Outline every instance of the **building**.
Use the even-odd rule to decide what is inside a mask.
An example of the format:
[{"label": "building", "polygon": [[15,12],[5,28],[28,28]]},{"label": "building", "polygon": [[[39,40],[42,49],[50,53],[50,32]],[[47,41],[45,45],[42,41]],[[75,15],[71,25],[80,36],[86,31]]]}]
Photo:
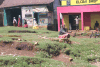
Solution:
[{"label": "building", "polygon": [[[94,29],[95,22],[98,21],[100,26],[100,0],[62,0],[61,2],[61,6],[58,6],[57,9],[57,13],[58,27],[58,31],[60,31],[60,24],[61,26],[60,21],[60,17],[62,20],[62,24],[65,24],[68,29],[69,29],[69,22],[71,24],[72,30],[75,30],[75,19],[74,21],[75,17],[76,16],[80,16],[78,17],[82,19],[79,21],[79,28],[80,30],[84,30],[84,27],[87,26],[91,27],[91,29]],[[61,17],[62,15],[62,18]]]},{"label": "building", "polygon": [[[34,22],[34,17],[35,19],[39,25],[43,25],[44,26],[48,24],[49,23],[53,23],[53,1],[55,0],[0,0],[0,6],[1,10],[2,10],[4,11],[0,11],[0,17],[2,17],[2,19],[3,20],[0,20],[0,22],[1,23],[3,24],[1,25],[8,26],[12,26],[13,24],[13,17],[17,17],[16,18],[18,22],[18,15],[21,15],[22,24],[24,24],[24,19],[26,19],[29,26],[33,26]],[[2,21],[4,22],[1,22],[1,21],[4,20]]]},{"label": "building", "polygon": [[53,5],[53,20],[55,28],[55,32],[56,31],[58,30],[58,26],[57,17],[57,7],[60,6],[61,6],[61,1],[59,0],[54,0]]}]

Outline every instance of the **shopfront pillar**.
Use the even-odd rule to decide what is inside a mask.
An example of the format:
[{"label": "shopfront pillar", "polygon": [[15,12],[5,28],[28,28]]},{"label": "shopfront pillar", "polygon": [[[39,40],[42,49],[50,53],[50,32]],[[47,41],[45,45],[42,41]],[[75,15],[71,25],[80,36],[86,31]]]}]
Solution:
[{"label": "shopfront pillar", "polygon": [[60,31],[60,13],[57,13],[57,17],[58,23],[58,31]]},{"label": "shopfront pillar", "polygon": [[64,18],[62,14],[62,25],[64,25]]},{"label": "shopfront pillar", "polygon": [[7,19],[6,10],[4,8],[4,26],[7,26]]},{"label": "shopfront pillar", "polygon": [[84,25],[83,20],[84,22],[83,17],[83,12],[81,12],[81,29],[84,30]]}]

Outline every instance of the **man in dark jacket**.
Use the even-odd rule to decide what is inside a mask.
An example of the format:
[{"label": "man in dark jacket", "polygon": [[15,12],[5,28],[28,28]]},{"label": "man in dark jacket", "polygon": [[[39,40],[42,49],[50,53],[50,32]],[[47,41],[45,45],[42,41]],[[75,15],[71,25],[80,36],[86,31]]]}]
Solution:
[{"label": "man in dark jacket", "polygon": [[98,28],[99,28],[99,24],[97,20],[94,27],[95,31],[97,27]]}]

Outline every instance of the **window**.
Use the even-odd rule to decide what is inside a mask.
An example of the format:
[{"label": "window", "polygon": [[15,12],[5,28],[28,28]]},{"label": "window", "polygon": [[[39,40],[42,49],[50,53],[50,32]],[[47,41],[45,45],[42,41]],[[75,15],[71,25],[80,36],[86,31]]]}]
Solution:
[{"label": "window", "polygon": [[25,14],[25,18],[31,18],[32,16],[32,14]]}]

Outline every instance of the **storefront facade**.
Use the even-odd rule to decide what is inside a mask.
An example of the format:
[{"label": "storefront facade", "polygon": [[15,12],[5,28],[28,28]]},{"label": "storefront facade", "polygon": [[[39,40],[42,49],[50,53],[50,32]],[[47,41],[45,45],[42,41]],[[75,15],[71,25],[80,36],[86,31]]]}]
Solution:
[{"label": "storefront facade", "polygon": [[[9,0],[9,2],[6,0],[3,1],[2,3],[1,1],[0,8],[3,8],[4,12],[3,10],[3,18],[4,22],[3,21],[4,26],[13,26],[13,17],[15,17],[18,23],[18,18],[20,14],[21,17],[22,25],[24,25],[24,20],[26,20],[29,26],[33,26],[34,22],[34,17],[38,25],[46,25],[50,22],[48,21],[51,20],[50,23],[53,23],[53,18],[52,20],[50,15],[48,18],[48,13],[52,13],[53,16],[53,11],[50,11],[54,9],[52,8],[51,7],[51,6],[54,0],[46,1],[48,0],[43,0],[39,1],[41,0],[37,1],[33,0],[34,1],[30,0],[23,0],[25,1],[16,0],[16,4],[15,1]],[[0,14],[1,13],[2,13],[1,11]],[[0,15],[1,17],[1,14]]]},{"label": "storefront facade", "polygon": [[21,15],[22,25],[24,25],[24,20],[27,20],[27,22],[30,27],[34,25],[34,20],[36,20],[37,24],[43,26],[45,26],[49,23],[53,23],[53,21],[52,17],[53,13],[48,11],[48,8],[45,6],[40,7],[42,6],[22,6],[20,7],[15,7],[5,8],[5,13],[6,15],[5,16],[6,20],[4,25],[6,26],[9,25],[7,26],[12,26],[13,25],[12,21],[13,23],[13,18],[14,16],[17,20],[18,22],[18,16]]},{"label": "storefront facade", "polygon": [[100,4],[99,6],[100,2],[99,0],[94,1],[96,0],[81,0],[83,1],[79,0],[72,0],[70,1],[70,5],[69,6],[65,5],[68,3],[66,2],[67,0],[64,1],[62,1],[62,6],[61,7],[57,7],[57,13],[58,27],[58,31],[60,31],[60,24],[61,26],[60,21],[60,17],[61,15],[59,14],[62,14],[62,23],[63,25],[64,23],[69,30],[69,24],[71,24],[72,30],[75,30],[75,19],[74,21],[75,17],[76,16],[80,16],[78,17],[82,19],[79,21],[79,28],[80,30],[84,30],[84,27],[87,26],[91,27],[91,29],[94,29],[95,22],[98,21],[100,25],[100,17],[99,19],[100,15]]}]

